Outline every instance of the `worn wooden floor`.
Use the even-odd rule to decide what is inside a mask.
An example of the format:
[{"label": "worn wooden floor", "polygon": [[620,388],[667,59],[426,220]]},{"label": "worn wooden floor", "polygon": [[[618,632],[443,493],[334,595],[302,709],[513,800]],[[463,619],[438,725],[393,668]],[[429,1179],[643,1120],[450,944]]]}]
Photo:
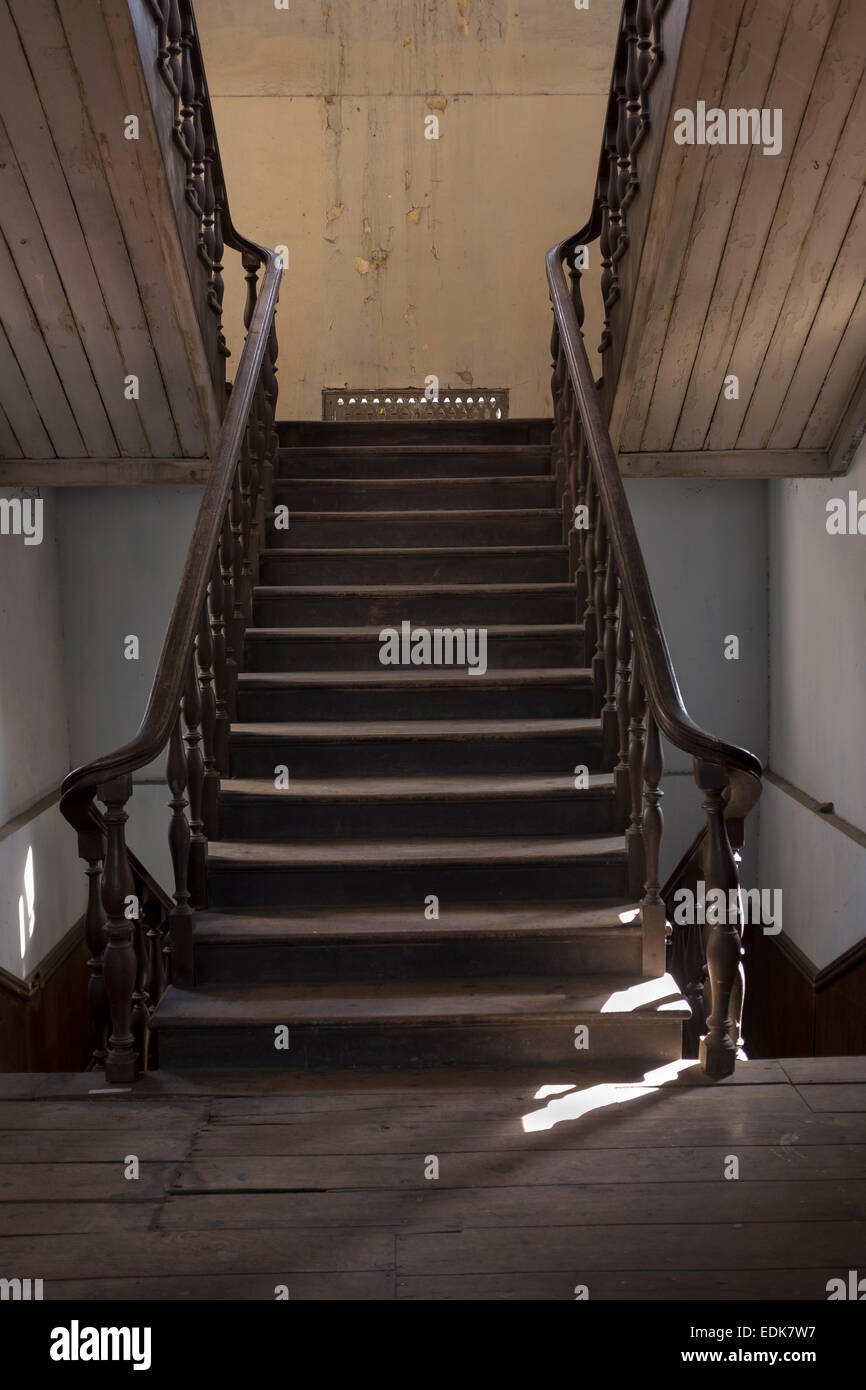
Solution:
[{"label": "worn wooden floor", "polygon": [[[0,1075],[0,1276],[43,1278],[46,1299],[272,1299],[281,1284],[293,1299],[573,1299],[580,1284],[596,1299],[826,1299],[826,1280],[866,1268],[866,1057],[750,1062],[722,1085],[707,1086],[689,1063],[606,1084],[522,1073],[275,1078],[269,1075],[149,1076],[131,1092],[104,1094],[99,1075]],[[135,1155],[140,1176],[123,1175]],[[726,1178],[735,1158],[740,1178]]]}]

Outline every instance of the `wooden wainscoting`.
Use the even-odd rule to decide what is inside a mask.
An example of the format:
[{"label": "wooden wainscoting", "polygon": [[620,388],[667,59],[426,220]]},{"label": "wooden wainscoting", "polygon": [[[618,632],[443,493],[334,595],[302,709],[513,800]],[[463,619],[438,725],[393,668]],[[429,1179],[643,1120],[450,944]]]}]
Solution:
[{"label": "wooden wainscoting", "polygon": [[856,1055],[866,1053],[866,937],[819,971],[783,931],[776,937],[765,936],[759,931],[749,931],[746,940],[746,962],[747,984],[743,1030],[749,1057]]},{"label": "wooden wainscoting", "polygon": [[82,920],[73,926],[24,982],[0,969],[0,1072],[53,1071],[83,1071],[89,1062],[93,1045],[86,990],[88,954]]}]

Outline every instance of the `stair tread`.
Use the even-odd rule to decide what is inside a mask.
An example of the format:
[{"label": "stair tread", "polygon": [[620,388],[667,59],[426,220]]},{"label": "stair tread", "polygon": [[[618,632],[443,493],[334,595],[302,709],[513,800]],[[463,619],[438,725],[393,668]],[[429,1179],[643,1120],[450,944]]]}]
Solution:
[{"label": "stair tread", "polygon": [[481,719],[296,721],[284,722],[275,721],[235,722],[231,727],[232,738],[252,739],[258,737],[296,739],[325,742],[348,738],[355,742],[366,740],[397,739],[416,741],[423,739],[465,739],[475,737],[510,739],[531,736],[559,736],[571,734],[600,735],[600,724],[597,718],[504,718],[500,719]]},{"label": "stair tread", "polygon": [[546,1020],[591,1014],[619,1025],[655,1014],[679,1024],[691,1011],[669,975],[647,980],[628,973],[551,979],[510,977],[463,980],[365,981],[343,983],[230,985],[210,983],[188,991],[169,986],[152,1019],[153,1026],[235,1025],[275,1023],[292,1024],[382,1022],[454,1023],[459,1020]]},{"label": "stair tread", "polygon": [[[443,556],[456,558],[462,556],[478,556],[477,547],[456,546],[406,547],[318,547],[294,548],[290,551],[280,547],[263,548],[260,554],[263,559],[274,559],[288,556],[293,559],[326,556],[364,557],[369,556],[389,556],[416,557]],[[538,553],[567,555],[568,547],[564,545],[520,545],[484,546],[484,556],[498,555],[519,556]]]},{"label": "stair tread", "polygon": [[[352,510],[299,510],[291,508],[291,520],[332,520],[337,518],[376,521],[394,519],[403,522],[419,520],[429,524],[432,515],[428,508],[414,509]],[[434,518],[437,524],[446,524],[457,517],[478,520],[489,519],[498,521],[519,516],[561,519],[561,510],[555,507],[515,508],[471,508],[437,509]],[[270,512],[267,519],[273,519],[274,513]],[[396,481],[391,479],[386,481],[392,484]]]},{"label": "stair tread", "polygon": [[406,454],[417,454],[423,456],[450,456],[468,453],[494,457],[498,455],[515,456],[531,453],[550,454],[550,444],[454,444],[398,444],[381,445],[334,444],[328,445],[281,445],[279,453],[291,456],[309,454],[315,457],[323,457],[335,454],[360,457],[399,456]]},{"label": "stair tread", "polygon": [[376,939],[433,940],[451,937],[462,939],[484,937],[500,939],[516,936],[559,936],[580,933],[641,936],[637,905],[624,901],[586,899],[578,906],[570,904],[527,903],[499,907],[450,905],[438,920],[429,920],[391,903],[367,909],[334,907],[275,910],[255,909],[243,912],[200,912],[195,915],[194,932],[197,941],[258,941]]},{"label": "stair tread", "polygon": [[[253,626],[246,629],[245,637],[277,636],[281,638],[296,637],[307,640],[313,637],[327,636],[332,638],[337,636],[362,640],[378,639],[382,628],[381,623],[374,626],[367,625],[302,627],[298,626]],[[572,638],[583,629],[581,624],[498,624],[484,623],[484,628],[489,637],[507,637],[525,635],[535,638],[542,636],[559,636]],[[435,623],[434,626],[447,626],[447,623]]]},{"label": "stair tread", "polygon": [[[368,688],[415,687],[420,689],[462,687],[467,684],[468,672],[461,668],[454,670],[441,669],[385,668],[379,671],[307,671],[277,672],[243,672],[238,675],[238,689],[286,689],[335,686]],[[484,689],[516,686],[557,685],[586,685],[592,681],[590,668],[553,667],[549,668],[488,668],[484,677]]]},{"label": "stair tread", "polygon": [[235,798],[350,800],[354,802],[369,800],[394,801],[500,799],[561,796],[569,799],[601,794],[607,796],[614,795],[614,780],[611,773],[589,773],[587,789],[575,789],[573,774],[543,776],[532,774],[481,774],[377,776],[351,777],[291,778],[288,788],[276,788],[272,779],[244,778],[226,778],[222,780],[221,795]]},{"label": "stair tread", "polygon": [[573,862],[582,860],[625,861],[625,849],[622,835],[582,836],[569,835],[531,838],[519,836],[495,836],[480,838],[426,837],[391,839],[296,842],[292,844],[244,841],[210,841],[208,858],[211,863],[232,863],[245,866],[264,865],[289,868],[315,868],[326,867],[375,868],[385,866],[438,865],[485,866],[498,863],[531,865],[566,859]]},{"label": "stair tread", "polygon": [[491,583],[484,581],[449,584],[432,581],[428,583],[404,584],[375,583],[371,584],[285,585],[256,585],[254,591],[259,596],[289,595],[300,597],[323,596],[353,596],[364,597],[378,595],[392,597],[431,596],[476,596],[480,594],[496,596],[518,596],[575,595],[577,586],[565,581],[544,581],[524,583]]}]

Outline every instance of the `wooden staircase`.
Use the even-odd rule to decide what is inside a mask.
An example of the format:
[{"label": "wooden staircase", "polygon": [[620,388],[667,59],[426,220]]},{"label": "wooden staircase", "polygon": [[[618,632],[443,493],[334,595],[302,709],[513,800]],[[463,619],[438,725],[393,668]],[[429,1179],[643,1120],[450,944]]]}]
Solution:
[{"label": "wooden staircase", "polygon": [[[268,517],[231,734],[231,776],[221,780],[219,837],[208,844],[207,909],[196,914],[193,935],[195,985],[167,988],[151,1019],[162,1066],[331,1067],[609,1062],[645,1066],[679,1057],[687,1006],[670,979],[644,981],[637,902],[629,900],[623,818],[604,754],[552,469],[549,425],[542,421],[284,425],[272,489],[273,505],[290,507],[288,531]],[[379,631],[405,622],[424,627],[487,628],[487,670],[381,665]],[[274,1045],[278,1026],[289,1027],[289,1049]],[[588,786],[576,789],[575,768],[589,769]],[[289,787],[274,784],[280,766],[289,768]]]}]

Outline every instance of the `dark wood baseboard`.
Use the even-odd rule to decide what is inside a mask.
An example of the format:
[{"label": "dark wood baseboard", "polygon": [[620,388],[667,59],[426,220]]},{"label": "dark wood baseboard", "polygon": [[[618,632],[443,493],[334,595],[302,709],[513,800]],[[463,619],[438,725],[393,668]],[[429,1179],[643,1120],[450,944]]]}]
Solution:
[{"label": "dark wood baseboard", "polygon": [[805,1056],[857,1055],[866,1053],[866,937],[819,971],[783,931],[776,937],[764,936],[759,928],[747,928],[745,968],[747,981],[743,1029],[748,1055],[754,1058]]},{"label": "dark wood baseboard", "polygon": [[82,919],[72,927],[41,963],[39,969],[23,982],[0,970],[0,1071],[24,1072],[81,1071],[89,1064],[93,1044],[87,1002],[87,952]]}]

